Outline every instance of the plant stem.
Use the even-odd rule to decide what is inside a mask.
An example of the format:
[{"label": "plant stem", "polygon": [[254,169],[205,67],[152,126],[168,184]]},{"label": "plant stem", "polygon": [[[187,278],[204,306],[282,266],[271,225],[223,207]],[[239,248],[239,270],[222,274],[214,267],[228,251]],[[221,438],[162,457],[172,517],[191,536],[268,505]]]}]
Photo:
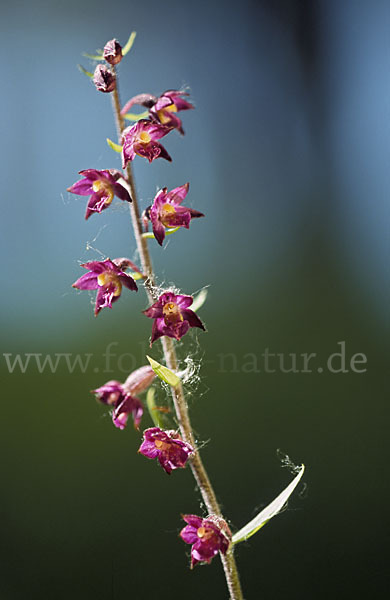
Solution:
[{"label": "plant stem", "polygon": [[[222,513],[206,470],[201,459],[194,435],[189,416],[188,408],[182,384],[170,388],[179,427],[183,440],[188,443],[195,449],[190,462],[191,469],[209,514],[214,514],[222,518]],[[130,189],[132,201],[130,205],[130,209],[132,224],[143,272],[147,277],[145,284],[148,299],[152,304],[155,300],[153,289],[155,284],[152,263],[146,239],[142,235],[139,206],[138,204],[135,183],[130,161],[126,168],[127,179]],[[231,600],[243,600],[238,571],[231,547],[225,555],[220,555]],[[161,339],[165,359],[167,367],[176,372],[179,368],[174,343],[171,338],[164,335]],[[116,87],[111,95],[119,143],[120,143],[125,124],[121,111],[118,87],[118,77],[116,77]]]}]

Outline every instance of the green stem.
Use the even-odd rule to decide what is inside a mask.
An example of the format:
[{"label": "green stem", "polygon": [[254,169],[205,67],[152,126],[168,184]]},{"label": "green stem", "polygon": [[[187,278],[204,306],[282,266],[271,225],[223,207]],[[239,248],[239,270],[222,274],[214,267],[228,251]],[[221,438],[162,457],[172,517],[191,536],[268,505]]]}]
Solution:
[{"label": "green stem", "polygon": [[[191,469],[209,513],[222,517],[222,513],[206,470],[201,459],[194,436],[184,392],[182,384],[171,388],[172,397],[179,427],[183,440],[187,442],[195,449],[190,462]],[[143,273],[147,276],[145,283],[147,297],[152,304],[155,300],[154,288],[155,280],[147,239],[142,236],[142,231],[139,208],[134,178],[130,161],[126,168],[127,179],[130,189],[132,200],[130,204],[130,211],[133,229]],[[225,555],[220,555],[231,600],[243,600],[238,571],[231,547]],[[164,336],[161,339],[165,359],[167,367],[174,371],[178,371],[178,362],[174,343],[171,338]],[[119,143],[121,143],[122,133],[125,127],[124,119],[121,114],[121,108],[118,89],[118,76],[116,82],[116,88],[111,95]]]}]

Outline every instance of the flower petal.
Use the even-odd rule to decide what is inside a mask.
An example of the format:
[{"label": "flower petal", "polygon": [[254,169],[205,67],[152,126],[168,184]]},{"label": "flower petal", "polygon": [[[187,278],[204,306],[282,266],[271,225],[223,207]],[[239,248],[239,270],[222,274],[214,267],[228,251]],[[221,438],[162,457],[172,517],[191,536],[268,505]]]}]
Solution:
[{"label": "flower petal", "polygon": [[130,275],[123,273],[123,274],[118,276],[118,278],[123,285],[129,289],[134,291],[138,291],[138,288],[136,283],[132,277]]},{"label": "flower petal", "polygon": [[96,273],[90,272],[85,274],[73,283],[73,287],[77,288],[81,290],[95,290],[99,287]]},{"label": "flower petal", "polygon": [[196,314],[196,313],[189,309],[184,309],[186,310],[182,310],[182,314],[185,320],[184,322],[188,322],[191,327],[197,327],[205,331],[205,326]]},{"label": "flower petal", "polygon": [[165,238],[165,228],[162,224],[158,219],[152,219],[152,225],[153,233],[156,239],[161,247]]},{"label": "flower petal", "polygon": [[132,202],[132,200],[127,190],[124,186],[118,183],[114,183],[113,186],[114,192],[117,197],[124,201],[131,202]]},{"label": "flower petal", "polygon": [[170,191],[167,195],[170,201],[175,204],[180,204],[184,199],[188,193],[189,189],[189,183],[186,183],[186,184],[175,188]]},{"label": "flower petal", "polygon": [[82,179],[73,184],[71,187],[67,188],[67,191],[78,195],[88,195],[92,193],[93,191],[92,184],[91,180],[86,179]]}]

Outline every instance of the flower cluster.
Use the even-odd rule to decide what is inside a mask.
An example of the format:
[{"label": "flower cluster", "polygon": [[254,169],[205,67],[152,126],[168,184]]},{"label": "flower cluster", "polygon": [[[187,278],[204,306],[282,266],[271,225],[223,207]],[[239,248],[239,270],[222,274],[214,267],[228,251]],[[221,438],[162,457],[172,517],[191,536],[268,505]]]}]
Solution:
[{"label": "flower cluster", "polygon": [[194,108],[191,104],[182,97],[189,95],[184,92],[173,90],[168,90],[158,98],[149,94],[141,94],[130,99],[121,112],[124,114],[135,104],[139,104],[149,109],[149,119],[141,119],[136,123],[123,131],[123,143],[122,158],[123,168],[138,155],[146,158],[151,162],[159,157],[171,161],[172,159],[164,147],[158,140],[165,136],[171,131],[176,129],[182,134],[184,134],[181,120],[177,116],[177,112]]},{"label": "flower cluster", "polygon": [[123,116],[136,104],[143,106],[149,110],[149,115],[150,119],[160,123],[172,129],[176,129],[182,134],[184,134],[181,119],[176,115],[179,111],[192,109],[195,107],[183,98],[189,94],[187,92],[175,90],[166,90],[160,97],[156,97],[150,94],[141,94],[133,97],[126,103],[121,112]]},{"label": "flower cluster", "polygon": [[[158,158],[173,161],[160,140],[174,130],[184,135],[183,124],[177,113],[194,108],[184,91],[168,90],[159,96],[140,94],[130,99],[119,113],[119,100],[115,67],[128,51],[132,43],[130,38],[124,50],[116,39],[109,40],[96,58],[106,62],[97,66],[92,77],[97,90],[114,95],[117,123],[124,117],[137,121],[121,131],[122,172],[115,169],[88,169],[80,171],[81,179],[67,189],[71,193],[89,197],[85,215],[86,220],[94,213],[100,213],[110,206],[115,196],[126,202],[134,202],[134,215],[138,210],[136,198],[131,198],[128,189],[134,190],[130,163],[138,156],[146,158],[150,163]],[[142,251],[141,236],[150,237],[147,231],[150,221],[155,240],[162,246],[168,229],[183,228],[189,229],[192,219],[205,216],[201,212],[182,205],[189,191],[189,182],[168,191],[166,187],[159,189],[151,205],[143,211],[143,221],[146,231],[142,231],[141,222],[133,215],[141,262],[145,271],[150,274],[151,269]],[[72,285],[79,290],[96,290],[95,316],[105,307],[111,308],[121,295],[123,287],[137,291],[135,279],[146,279],[146,275],[127,258],[108,259],[81,264],[88,271]],[[117,380],[108,381],[93,391],[98,401],[110,408],[113,423],[120,431],[125,429],[131,416],[135,429],[139,428],[145,410],[139,396],[151,386],[156,375],[151,366],[142,366],[131,373],[123,383]],[[184,428],[179,418],[181,433],[172,427],[160,427],[162,420],[153,415],[153,390],[150,391],[146,403],[156,426],[145,429],[138,453],[149,459],[156,459],[166,473],[183,468],[196,456],[197,450],[192,442],[193,434]],[[150,346],[163,335],[178,341],[192,328],[206,329],[192,307],[194,297],[164,290],[142,314],[153,320]],[[191,567],[200,562],[209,563],[218,552],[225,554],[231,542],[231,533],[225,521],[214,514],[204,518],[193,515],[183,515],[187,524],[180,534],[182,539],[191,546]],[[135,103],[147,109],[147,113],[136,117],[126,114]],[[147,284],[150,298],[152,275]]]}]

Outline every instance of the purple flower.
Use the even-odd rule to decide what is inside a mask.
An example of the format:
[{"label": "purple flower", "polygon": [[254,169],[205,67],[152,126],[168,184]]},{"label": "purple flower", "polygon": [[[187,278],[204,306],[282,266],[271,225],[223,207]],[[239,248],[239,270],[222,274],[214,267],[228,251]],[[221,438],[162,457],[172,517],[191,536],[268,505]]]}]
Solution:
[{"label": "purple flower", "polygon": [[115,408],[112,416],[113,422],[115,426],[122,430],[126,427],[129,415],[131,414],[134,422],[134,427],[138,430],[143,413],[143,405],[139,399],[128,394],[127,393],[122,400]]},{"label": "purple flower", "polygon": [[168,90],[159,97],[154,105],[150,110],[150,114],[163,125],[177,129],[182,134],[184,134],[181,120],[176,115],[177,111],[192,109],[195,107],[181,97],[189,95],[184,92],[172,90]]},{"label": "purple flower", "polygon": [[158,98],[150,94],[140,94],[132,97],[125,105],[120,112],[124,115],[136,104],[142,105],[149,110],[150,117],[154,120],[171,129],[178,129],[180,133],[184,134],[181,121],[177,116],[176,113],[182,110],[187,110],[195,107],[181,97],[189,95],[182,91],[172,90],[168,90]]},{"label": "purple flower", "polygon": [[125,168],[129,161],[133,160],[137,154],[146,158],[151,162],[158,157],[164,158],[169,161],[173,160],[163,146],[157,141],[171,131],[170,128],[146,119],[141,119],[132,126],[125,129],[123,133],[123,145],[122,154],[123,168]]},{"label": "purple flower", "polygon": [[192,544],[191,553],[191,569],[199,562],[205,562],[210,563],[213,557],[219,552],[226,554],[231,541],[232,535],[226,522],[221,518],[215,515],[210,515],[203,519],[195,515],[182,515],[183,519],[188,525],[181,530],[180,535],[185,543]]},{"label": "purple flower", "polygon": [[163,335],[179,340],[186,334],[191,327],[198,327],[204,330],[206,329],[196,313],[188,308],[193,303],[193,297],[184,295],[176,295],[171,292],[164,292],[154,304],[143,312],[147,317],[155,319],[152,330],[151,344]]},{"label": "purple flower", "polygon": [[155,374],[150,366],[143,366],[131,373],[124,384],[114,380],[109,381],[102,386],[92,391],[100,402],[113,407],[112,419],[115,426],[123,430],[126,427],[129,415],[131,414],[134,422],[134,426],[138,429],[143,413],[143,405],[136,395],[146,390],[150,385],[155,377]]},{"label": "purple flower", "polygon": [[94,261],[80,265],[90,271],[78,279],[72,286],[82,290],[97,290],[95,309],[95,317],[103,307],[108,307],[112,308],[112,303],[119,299],[123,285],[131,290],[137,291],[137,286],[132,277],[121,270],[109,258],[104,261]]},{"label": "purple flower", "polygon": [[123,397],[125,394],[122,384],[118,381],[114,380],[110,380],[102,386],[92,391],[96,396],[98,400],[104,404],[108,405],[113,406],[117,405],[118,401],[122,401]]},{"label": "purple flower", "polygon": [[167,192],[167,187],[159,191],[155,197],[153,203],[148,212],[152,224],[154,236],[161,246],[165,237],[165,228],[182,226],[188,229],[190,224],[191,219],[204,216],[202,213],[187,207],[179,206],[187,195],[189,187],[189,183]]},{"label": "purple flower", "polygon": [[180,468],[184,468],[189,457],[194,450],[191,445],[183,441],[179,435],[175,431],[171,430],[164,431],[158,427],[153,427],[144,431],[144,439],[138,451],[146,457],[152,459],[157,458],[164,470],[169,474],[175,469]]},{"label": "purple flower", "polygon": [[100,64],[96,66],[93,77],[93,81],[97,90],[106,93],[112,92],[116,87],[116,78],[115,74],[110,71],[104,64]]},{"label": "purple flower", "polygon": [[114,65],[118,64],[122,59],[122,47],[116,39],[111,39],[113,40],[108,41],[104,47],[103,56],[104,58],[109,64]]},{"label": "purple flower", "polygon": [[120,184],[116,180],[121,174],[113,170],[114,175],[108,170],[101,170],[89,169],[78,172],[84,177],[66,190],[72,193],[85,196],[90,195],[86,210],[85,219],[95,212],[99,213],[110,205],[115,195],[124,201],[132,202],[128,191]]}]

